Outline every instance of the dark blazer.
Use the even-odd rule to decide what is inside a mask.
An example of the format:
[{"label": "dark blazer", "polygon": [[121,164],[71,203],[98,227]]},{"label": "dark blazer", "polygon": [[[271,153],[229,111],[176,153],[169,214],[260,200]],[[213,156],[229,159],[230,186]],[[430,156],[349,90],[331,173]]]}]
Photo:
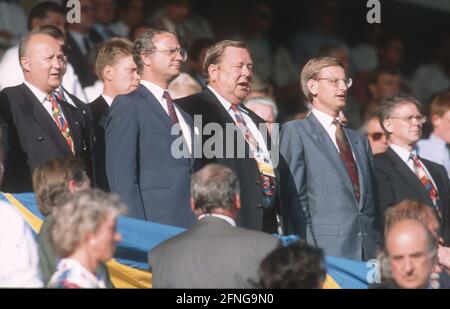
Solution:
[{"label": "dark blazer", "polygon": [[96,186],[106,191],[109,191],[109,185],[107,180],[105,162],[105,154],[106,150],[105,141],[105,129],[109,106],[101,94],[98,98],[88,105],[91,110],[94,122],[94,129],[96,140],[96,151],[95,155],[96,157],[95,172]]},{"label": "dark blazer", "polygon": [[73,67],[75,72],[79,79],[80,83],[83,88],[90,86],[94,84],[96,80],[96,78],[90,67],[87,59],[87,55],[83,55],[75,40],[74,40],[71,35],[69,31],[67,34],[67,42],[69,46],[67,57],[68,57],[68,61]]},{"label": "dark blazer", "polygon": [[[385,153],[375,155],[374,158],[376,170],[376,175],[379,188],[379,193],[381,208],[383,212],[388,208],[406,199],[416,200],[424,203],[433,208],[435,208],[427,192],[416,175],[402,160],[393,150],[389,147]],[[440,197],[441,205],[441,234],[447,246],[450,244],[450,215],[449,211],[450,197],[450,186],[448,177],[444,167],[426,159],[420,158],[423,163],[431,175],[436,185]]]},{"label": "dark blazer", "polygon": [[[6,155],[4,180],[1,189],[6,192],[33,192],[31,174],[36,166],[48,160],[73,155],[67,143],[53,119],[25,83],[14,87],[5,88],[0,94],[0,120],[3,131],[3,141]],[[84,161],[89,176],[92,177],[93,161],[90,150],[94,148],[94,137],[90,112],[86,105],[70,94],[70,96],[76,107],[63,100],[60,104],[69,126],[75,146],[75,155]]]},{"label": "dark blazer", "polygon": [[[106,126],[106,169],[111,192],[116,192],[128,206],[128,215],[135,218],[183,227],[189,227],[195,222],[195,218],[190,209],[190,179],[194,160],[190,158],[176,158],[172,155],[171,148],[173,142],[180,137],[171,135],[172,124],[168,115],[152,93],[145,86],[140,85],[136,90],[126,95],[117,96],[109,110]],[[194,132],[191,116],[181,110],[182,116]]]},{"label": "dark blazer", "polygon": [[[201,162],[198,167],[200,168],[210,163],[217,163],[226,165],[236,173],[239,179],[240,185],[240,191],[242,207],[237,221],[239,226],[246,228],[273,233],[277,231],[276,227],[275,208],[271,210],[263,209],[261,204],[262,198],[262,191],[260,181],[260,174],[255,160],[249,157],[249,147],[239,129],[237,133],[233,136],[232,145],[227,145],[226,140],[226,134],[223,134],[223,140],[218,141],[223,148],[223,157],[214,156],[211,158],[206,157],[204,153],[201,153]],[[212,135],[204,131],[205,125],[215,123],[221,126],[224,133],[226,124],[234,124],[234,120],[229,114],[214,94],[207,87],[202,93],[176,100],[177,104],[193,117],[195,122],[195,126],[199,125],[202,132],[202,150]],[[260,124],[264,124],[264,121],[249,109],[242,107],[242,108],[258,127]],[[237,145],[245,145],[245,158],[239,158],[236,153]],[[234,152],[231,152],[231,156],[226,156],[227,152],[227,146],[234,146]],[[202,123],[197,124],[195,116],[202,116]]]},{"label": "dark blazer", "polygon": [[207,217],[198,221],[191,229],[165,241],[151,250],[149,254],[149,263],[152,269],[153,288],[248,288],[253,287],[249,280],[257,281],[257,270],[263,258],[280,245],[280,241],[273,236],[260,232],[232,226],[223,219],[212,217]]},{"label": "dark blazer", "polygon": [[[306,222],[306,239],[309,243],[323,248],[326,254],[344,258],[361,260],[375,257],[378,244],[380,240],[380,213],[376,196],[375,179],[372,156],[368,140],[356,131],[344,127],[344,131],[350,144],[358,169],[361,200],[356,200],[351,180],[337,149],[325,129],[311,112],[305,119],[291,121],[283,125],[280,146],[280,151],[290,168],[290,175],[281,179],[281,197],[288,199],[283,202],[288,213],[287,217],[291,218],[295,232],[301,236],[304,231]],[[295,192],[284,192],[292,189],[291,181],[295,183]]]}]

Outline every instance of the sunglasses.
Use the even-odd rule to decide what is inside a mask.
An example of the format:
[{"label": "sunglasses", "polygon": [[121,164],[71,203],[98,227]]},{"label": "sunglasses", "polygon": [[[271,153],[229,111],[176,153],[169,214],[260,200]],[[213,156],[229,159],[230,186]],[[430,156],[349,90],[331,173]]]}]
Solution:
[{"label": "sunglasses", "polygon": [[374,141],[378,141],[384,136],[386,135],[382,132],[377,132],[373,133],[369,134],[369,135]]}]

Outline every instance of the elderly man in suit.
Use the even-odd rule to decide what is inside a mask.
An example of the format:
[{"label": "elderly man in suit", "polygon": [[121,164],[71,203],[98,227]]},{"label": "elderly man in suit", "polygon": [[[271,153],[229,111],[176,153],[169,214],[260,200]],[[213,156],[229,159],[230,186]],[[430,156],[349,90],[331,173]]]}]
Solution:
[{"label": "elderly man in suit", "polygon": [[[134,47],[134,58],[141,76],[140,86],[134,91],[126,95],[120,95],[115,98],[109,112],[106,127],[106,160],[107,176],[111,191],[119,194],[128,207],[130,217],[183,227],[190,227],[196,220],[189,208],[189,191],[190,177],[194,161],[192,157],[193,123],[191,117],[175,105],[167,89],[169,82],[179,75],[182,62],[186,60],[187,53],[180,46],[176,36],[166,31],[148,30],[137,37]],[[181,139],[181,148],[176,146]]]},{"label": "elderly man in suit", "polygon": [[94,147],[94,142],[91,117],[88,108],[81,101],[69,94],[60,86],[67,62],[64,52],[64,35],[60,29],[54,26],[45,25],[34,28],[21,42],[19,48],[19,57],[25,80],[23,84],[17,86],[5,88],[0,94],[0,119],[3,130],[2,142],[6,143],[5,173],[2,191],[11,192],[27,192],[32,191],[31,173],[37,165],[48,160],[73,155],[83,159],[89,175],[92,175],[92,163],[91,152]]},{"label": "elderly man in suit", "polygon": [[125,38],[113,38],[105,43],[100,50],[96,60],[96,67],[97,75],[103,83],[103,93],[88,106],[91,108],[95,124],[95,133],[98,145],[96,155],[97,159],[96,164],[96,185],[106,191],[109,191],[109,186],[107,180],[105,165],[105,124],[109,108],[117,95],[126,94],[136,89],[139,85],[139,76],[137,73],[137,67],[133,59],[133,44]]},{"label": "elderly man in suit", "polygon": [[372,156],[368,140],[356,131],[344,127],[340,122],[339,113],[345,107],[347,91],[351,84],[351,79],[348,78],[341,62],[335,58],[319,57],[308,61],[301,73],[301,84],[304,94],[312,102],[313,110],[305,119],[290,121],[283,126],[280,147],[280,151],[290,168],[290,175],[281,177],[281,186],[292,177],[297,191],[289,193],[285,192],[280,195],[289,201],[285,201],[294,229],[299,235],[305,227],[301,225],[306,222],[306,238],[308,242],[323,248],[328,255],[361,260],[372,258],[376,254],[380,215],[375,196]]},{"label": "elderly man in suit", "polygon": [[[226,165],[232,169],[238,176],[241,188],[242,209],[237,220],[239,226],[272,233],[276,232],[280,233],[279,212],[276,201],[276,177],[278,172],[272,159],[270,151],[272,143],[264,121],[241,103],[249,93],[252,77],[253,63],[247,46],[243,42],[224,40],[210,47],[205,57],[204,72],[208,74],[207,86],[202,93],[196,94],[176,101],[179,105],[194,117],[195,123],[202,122],[202,139],[201,166],[214,162]],[[213,124],[225,134],[220,135],[210,131],[208,127]],[[212,141],[216,148],[211,147]]]},{"label": "elderly man in suit", "polygon": [[434,210],[439,217],[441,226],[440,234],[443,238],[446,245],[450,245],[450,224],[449,220],[450,186],[448,177],[445,168],[441,165],[422,158],[418,155],[415,147],[421,136],[422,126],[427,118],[420,113],[421,105],[414,97],[404,94],[396,94],[386,97],[382,102],[379,111],[381,125],[388,137],[389,147],[384,153],[375,155],[374,159],[375,163],[377,181],[379,186],[379,193],[381,209],[384,210],[404,200],[409,199],[425,203]]},{"label": "elderly man in suit", "polygon": [[258,267],[263,258],[280,245],[280,241],[273,236],[257,231],[236,227],[236,219],[241,206],[238,178],[232,170],[222,165],[211,163],[193,175],[191,185],[191,208],[198,218],[198,222],[190,229],[162,243],[149,252],[149,263],[152,268],[153,288],[247,288],[252,287],[252,281],[256,283],[256,276]]}]

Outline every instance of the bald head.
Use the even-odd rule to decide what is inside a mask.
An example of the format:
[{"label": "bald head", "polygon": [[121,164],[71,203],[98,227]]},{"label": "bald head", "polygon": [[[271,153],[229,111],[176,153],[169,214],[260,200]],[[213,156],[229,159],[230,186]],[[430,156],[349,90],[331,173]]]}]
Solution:
[{"label": "bald head", "polygon": [[436,249],[437,247],[436,240],[424,224],[419,221],[408,219],[395,223],[388,232],[386,236],[386,249],[389,259],[392,276],[396,284],[402,288],[426,288],[429,283],[429,279],[433,268],[436,262]]}]

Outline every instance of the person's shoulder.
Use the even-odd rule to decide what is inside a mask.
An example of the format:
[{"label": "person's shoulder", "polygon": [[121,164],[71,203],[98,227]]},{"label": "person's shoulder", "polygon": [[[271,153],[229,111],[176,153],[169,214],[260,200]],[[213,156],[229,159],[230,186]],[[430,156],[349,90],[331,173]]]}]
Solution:
[{"label": "person's shoulder", "polygon": [[4,227],[8,226],[8,233],[10,233],[14,236],[15,231],[20,230],[24,228],[26,224],[23,218],[17,209],[12,206],[12,205],[2,201],[0,201],[0,220],[3,221],[0,225]]},{"label": "person's shoulder", "polygon": [[242,235],[241,237],[265,243],[269,245],[271,245],[276,246],[281,244],[281,241],[276,237],[270,234],[264,232],[240,227],[236,227],[234,231]]}]

